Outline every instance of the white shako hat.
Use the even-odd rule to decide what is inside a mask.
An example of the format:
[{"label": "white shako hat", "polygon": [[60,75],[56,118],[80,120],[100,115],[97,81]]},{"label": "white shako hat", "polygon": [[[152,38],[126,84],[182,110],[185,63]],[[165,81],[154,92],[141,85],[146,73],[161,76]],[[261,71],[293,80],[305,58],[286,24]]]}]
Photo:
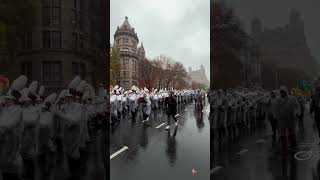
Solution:
[{"label": "white shako hat", "polygon": [[39,81],[34,81],[29,85],[28,89],[30,94],[31,93],[35,95],[37,94],[38,82]]},{"label": "white shako hat", "polygon": [[81,81],[81,80],[80,76],[76,76],[69,84],[68,87],[68,92],[67,96],[76,96],[77,93],[76,90],[79,85]]},{"label": "white shako hat", "polygon": [[57,102],[61,101],[59,100],[65,98],[66,94],[67,94],[67,90],[65,89],[63,89],[60,93],[57,99],[56,98],[56,102]]},{"label": "white shako hat", "polygon": [[44,86],[40,86],[37,97],[37,101],[41,101],[44,95],[45,89],[45,87]]},{"label": "white shako hat", "polygon": [[68,88],[71,89],[75,89],[76,91],[76,89],[80,83],[81,81],[81,80],[80,76],[77,76],[69,83]]},{"label": "white shako hat", "polygon": [[149,93],[149,90],[145,87],[144,86],[144,91],[145,93]]},{"label": "white shako hat", "polygon": [[50,103],[50,105],[54,104],[54,102],[55,102],[57,98],[57,94],[56,93],[52,93],[52,94],[45,98],[44,103],[45,107],[47,103]]},{"label": "white shako hat", "polygon": [[24,88],[19,92],[21,93],[21,97],[20,97],[19,101],[22,102],[30,101],[31,100],[28,95],[29,95],[29,89],[28,88]]},{"label": "white shako hat", "polygon": [[119,86],[117,84],[113,89],[113,91],[117,91],[119,88]]},{"label": "white shako hat", "polygon": [[19,91],[23,89],[26,86],[28,79],[26,76],[22,75],[21,75],[15,80],[14,80],[10,87],[10,88],[7,93],[5,97],[5,98],[10,99],[18,100],[22,95]]}]

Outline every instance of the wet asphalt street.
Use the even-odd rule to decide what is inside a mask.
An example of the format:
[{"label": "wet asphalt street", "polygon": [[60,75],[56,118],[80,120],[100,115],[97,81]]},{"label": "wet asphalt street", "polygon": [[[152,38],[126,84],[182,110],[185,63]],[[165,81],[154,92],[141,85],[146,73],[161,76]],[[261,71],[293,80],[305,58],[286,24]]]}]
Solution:
[{"label": "wet asphalt street", "polygon": [[[21,178],[23,179],[46,180],[90,180],[95,179],[100,180],[104,180],[108,179],[106,172],[107,168],[109,168],[105,166],[104,160],[106,149],[106,136],[103,136],[102,131],[97,132],[97,136],[91,141],[87,143],[87,147],[83,149],[81,154],[79,163],[79,167],[74,174],[71,173],[65,153],[61,152],[57,152],[50,154],[50,157],[46,160],[38,158],[33,161],[35,166],[34,169],[34,178]],[[3,180],[3,178],[0,173],[0,180]],[[49,169],[45,169],[49,166],[48,165],[52,168]]]},{"label": "wet asphalt street", "polygon": [[308,159],[307,154],[297,157],[300,159],[307,159],[305,160],[298,160],[294,157],[294,153],[284,158],[279,154],[280,150],[280,142],[272,142],[272,132],[268,120],[265,127],[261,127],[251,131],[248,131],[233,142],[227,140],[227,141],[220,143],[216,141],[214,143],[211,155],[211,179],[218,180],[299,180],[320,180],[320,158],[319,154],[320,150],[318,134],[313,119],[306,110],[305,114],[304,127],[297,125],[297,140],[298,146],[297,151],[307,151],[312,150],[313,152]]},{"label": "wet asphalt street", "polygon": [[[77,173],[79,178],[73,178],[73,179],[84,180],[99,179],[103,180],[107,179],[106,175],[106,170],[103,157],[105,153],[104,152],[103,148],[105,142],[103,138],[101,131],[98,136],[93,140],[87,144],[87,148],[81,154],[80,162],[81,166]],[[36,170],[36,175],[35,180],[44,180],[42,179],[51,180],[57,180],[72,179],[70,177],[71,175],[67,160],[67,159],[64,153],[59,153],[57,152],[54,157],[54,167],[52,171],[48,175],[44,175],[43,170]]]},{"label": "wet asphalt street", "polygon": [[[170,179],[201,180],[210,178],[210,127],[208,117],[208,103],[204,112],[195,113],[193,102],[178,108],[178,114],[180,114],[177,118],[179,122],[179,126],[175,129],[174,120],[171,124],[170,132],[165,130],[167,118],[166,113],[160,111],[156,113],[152,112],[148,125],[144,125],[141,121],[142,117],[138,116],[135,122],[128,118],[121,119],[120,124],[111,130],[110,141],[110,155],[114,155],[110,162],[110,180],[130,180],[141,179],[164,180]],[[198,173],[193,174],[191,169],[195,169]],[[126,145],[128,149],[124,148]]]}]

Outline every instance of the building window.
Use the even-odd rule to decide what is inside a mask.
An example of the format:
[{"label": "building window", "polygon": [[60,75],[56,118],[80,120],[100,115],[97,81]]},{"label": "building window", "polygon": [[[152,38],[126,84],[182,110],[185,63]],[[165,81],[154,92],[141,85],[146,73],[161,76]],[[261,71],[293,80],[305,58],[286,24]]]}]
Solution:
[{"label": "building window", "polygon": [[43,75],[43,80],[44,82],[61,81],[62,79],[62,63],[60,62],[44,62],[42,63]]},{"label": "building window", "polygon": [[74,9],[80,10],[80,4],[81,6],[80,1],[80,0],[74,0]]},{"label": "building window", "polygon": [[132,52],[132,53],[136,54],[136,50],[132,49],[131,48]]},{"label": "building window", "polygon": [[136,81],[132,81],[132,84],[135,86],[137,86],[137,82]]},{"label": "building window", "polygon": [[120,42],[120,39],[117,39],[117,43],[119,46]]},{"label": "building window", "polygon": [[129,77],[129,72],[127,71],[123,71],[123,77],[125,78]]},{"label": "building window", "polygon": [[129,59],[123,59],[123,69],[128,70],[129,68]]},{"label": "building window", "polygon": [[123,43],[126,44],[130,41],[126,38],[123,38]]},{"label": "building window", "polygon": [[51,48],[58,49],[62,47],[61,41],[62,39],[61,35],[62,36],[60,31],[43,31],[43,48]]},{"label": "building window", "polygon": [[78,75],[82,77],[80,78],[85,78],[85,77],[86,72],[85,65],[84,63],[72,63],[72,66],[73,76],[77,76]]},{"label": "building window", "polygon": [[136,61],[134,60],[132,60],[132,68],[135,72],[136,70]]},{"label": "building window", "polygon": [[77,27],[81,28],[82,27],[81,18],[82,20],[81,15],[81,4],[80,0],[74,0],[74,4],[72,10],[72,23]]},{"label": "building window", "polygon": [[61,8],[59,7],[52,7],[52,25],[60,25],[61,17]]},{"label": "building window", "polygon": [[80,11],[73,9],[72,12],[72,23],[77,27],[81,27],[79,28],[83,27],[81,25],[81,16]]},{"label": "building window", "polygon": [[44,26],[60,25],[61,23],[61,0],[42,0],[42,22]]},{"label": "building window", "polygon": [[26,33],[21,33],[17,34],[19,44],[19,48],[22,49],[32,49],[32,32],[24,32]]},{"label": "building window", "polygon": [[120,85],[120,81],[116,81],[116,84],[119,85]]},{"label": "building window", "polygon": [[52,42],[53,42],[52,44],[52,48],[57,48],[55,49],[60,48],[61,48],[61,32],[57,31],[53,31],[52,34]]},{"label": "building window", "polygon": [[20,74],[23,75],[24,75],[28,77],[28,79],[32,79],[32,62],[23,62],[21,63],[21,67]]},{"label": "building window", "polygon": [[123,81],[123,84],[124,88],[128,89],[130,84],[129,85],[129,81]]},{"label": "building window", "polygon": [[74,50],[78,50],[80,48],[81,50],[84,46],[83,42],[83,38],[81,34],[77,33],[73,33],[72,36],[72,47]]}]

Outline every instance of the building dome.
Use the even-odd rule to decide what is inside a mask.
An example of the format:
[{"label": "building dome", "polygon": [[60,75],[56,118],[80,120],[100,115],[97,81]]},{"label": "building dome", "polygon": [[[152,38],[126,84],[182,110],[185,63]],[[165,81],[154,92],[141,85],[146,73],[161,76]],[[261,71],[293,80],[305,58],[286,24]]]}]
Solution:
[{"label": "building dome", "polygon": [[121,29],[125,29],[132,30],[132,28],[128,20],[128,18],[126,15],[125,20],[120,28]]},{"label": "building dome", "polygon": [[116,38],[118,36],[122,35],[126,35],[131,36],[135,38],[138,43],[139,40],[137,34],[135,31],[135,30],[130,24],[127,16],[126,16],[124,21],[120,27],[118,25],[118,27],[115,33],[114,37]]}]

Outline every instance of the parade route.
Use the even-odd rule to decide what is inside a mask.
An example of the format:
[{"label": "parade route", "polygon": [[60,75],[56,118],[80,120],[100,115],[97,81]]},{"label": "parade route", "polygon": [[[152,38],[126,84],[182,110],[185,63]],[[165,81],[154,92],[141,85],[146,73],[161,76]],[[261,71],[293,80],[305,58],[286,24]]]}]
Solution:
[{"label": "parade route", "polygon": [[[194,103],[190,103],[186,105],[179,107],[177,115],[179,126],[176,128],[172,119],[169,132],[165,128],[167,125],[167,116],[165,112],[151,113],[148,123],[141,123],[142,118],[139,114],[135,121],[127,120],[131,118],[122,119],[119,125],[111,129],[110,142],[110,154],[114,154],[126,145],[129,148],[117,155],[117,157],[110,160],[110,180],[117,180],[148,179],[158,180],[169,179],[207,179],[211,176],[209,167],[210,161],[210,126],[208,118],[208,113],[194,112]],[[198,173],[193,173],[195,168]]]},{"label": "parade route", "polygon": [[304,123],[304,127],[299,127],[297,124],[297,139],[298,145],[296,153],[291,153],[286,157],[283,158],[280,154],[280,143],[272,141],[271,129],[268,121],[266,121],[266,127],[261,127],[247,132],[232,142],[228,141],[219,144],[216,140],[214,144],[214,153],[211,154],[212,167],[216,167],[211,169],[211,177],[215,180],[231,180],[235,179],[252,180],[294,180],[305,179],[312,180],[319,179],[320,158],[319,149],[320,149],[318,135],[313,118],[306,112]]}]

